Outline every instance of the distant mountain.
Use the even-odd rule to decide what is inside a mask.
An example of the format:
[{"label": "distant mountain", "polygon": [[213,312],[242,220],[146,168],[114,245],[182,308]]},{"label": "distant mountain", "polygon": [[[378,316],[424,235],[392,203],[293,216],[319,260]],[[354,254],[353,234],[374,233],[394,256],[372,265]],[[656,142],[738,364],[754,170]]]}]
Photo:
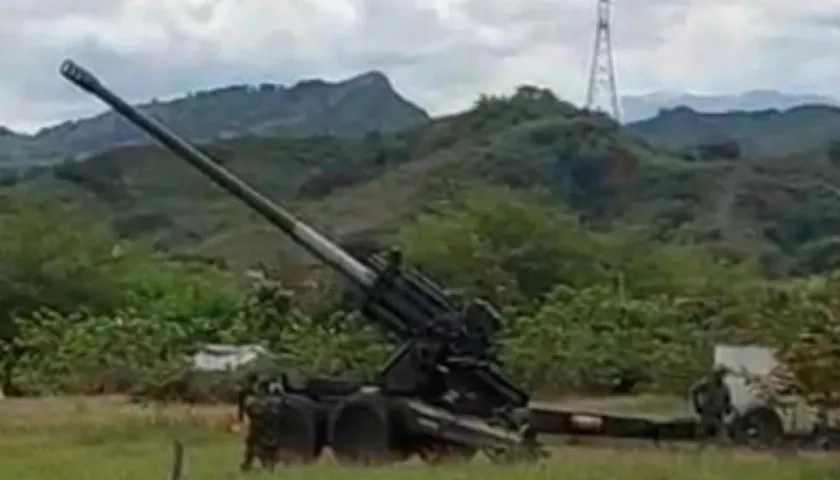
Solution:
[{"label": "distant mountain", "polygon": [[38,157],[49,153],[44,151],[40,151],[36,142],[34,142],[32,137],[23,134],[17,133],[5,127],[0,126],[0,165],[10,161],[26,161],[33,157]]},{"label": "distant mountain", "polygon": [[840,139],[840,107],[812,105],[795,107],[784,110],[775,109],[751,112],[703,113],[684,107],[663,110],[655,117],[625,125],[627,129],[657,147],[672,150],[680,150],[694,147],[698,145],[733,140],[738,142],[742,151],[750,155],[788,155],[826,146],[830,142]]},{"label": "distant mountain", "polygon": [[[372,131],[391,131],[429,122],[427,113],[398,94],[387,77],[379,71],[370,71],[336,83],[315,79],[302,81],[290,87],[275,84],[239,85],[192,93],[171,101],[154,101],[141,105],[141,109],[164,122],[193,141],[211,141],[251,134],[264,135],[284,134],[293,136],[327,134],[357,136]],[[112,112],[108,111],[93,117],[62,123],[42,130],[31,136],[19,134],[0,128],[0,165],[9,166],[51,163],[67,158],[88,156],[117,147],[149,143],[149,138]]]},{"label": "distant mountain", "polygon": [[626,96],[621,99],[624,121],[632,122],[653,117],[657,115],[660,109],[672,109],[683,106],[702,113],[747,112],[774,109],[784,110],[806,105],[819,105],[840,106],[840,102],[834,98],[816,95],[803,95],[782,93],[774,90],[751,90],[739,95],[702,95],[686,93],[660,92],[637,96]]},{"label": "distant mountain", "polygon": [[5,127],[0,126],[0,150],[5,151],[14,151],[25,147],[28,139],[25,135],[19,134]]}]

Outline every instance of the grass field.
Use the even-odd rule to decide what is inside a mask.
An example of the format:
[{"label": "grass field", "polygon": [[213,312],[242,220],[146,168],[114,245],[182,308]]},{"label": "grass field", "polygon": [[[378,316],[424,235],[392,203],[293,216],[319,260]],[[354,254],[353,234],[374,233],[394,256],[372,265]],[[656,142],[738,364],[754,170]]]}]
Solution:
[{"label": "grass field", "polygon": [[[128,404],[121,398],[57,398],[40,400],[0,400],[0,478],[28,480],[106,480],[149,480],[166,478],[171,461],[172,440],[179,437],[185,446],[185,479],[202,480],[242,478],[237,469],[240,452],[240,439],[231,429],[232,409],[212,407],[143,408]],[[326,479],[388,479],[395,478],[417,480],[481,479],[648,480],[730,479],[747,480],[840,480],[840,457],[792,455],[781,457],[764,454],[715,450],[670,452],[644,448],[577,447],[557,447],[552,458],[539,465],[502,467],[490,464],[481,457],[468,464],[432,468],[417,462],[386,468],[356,468],[338,467],[327,458],[318,466],[280,469],[272,473],[252,473],[247,478]]]}]

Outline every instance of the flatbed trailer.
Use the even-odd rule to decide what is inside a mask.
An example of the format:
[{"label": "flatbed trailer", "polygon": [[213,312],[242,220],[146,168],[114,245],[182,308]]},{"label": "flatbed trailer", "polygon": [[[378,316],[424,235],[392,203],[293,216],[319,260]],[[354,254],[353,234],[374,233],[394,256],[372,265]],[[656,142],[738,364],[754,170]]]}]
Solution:
[{"label": "flatbed trailer", "polygon": [[613,413],[534,402],[529,406],[531,415],[531,424],[539,434],[566,435],[578,437],[595,437],[658,440],[691,440],[695,438],[698,422],[695,416],[688,414],[664,415],[651,415],[639,413]]}]

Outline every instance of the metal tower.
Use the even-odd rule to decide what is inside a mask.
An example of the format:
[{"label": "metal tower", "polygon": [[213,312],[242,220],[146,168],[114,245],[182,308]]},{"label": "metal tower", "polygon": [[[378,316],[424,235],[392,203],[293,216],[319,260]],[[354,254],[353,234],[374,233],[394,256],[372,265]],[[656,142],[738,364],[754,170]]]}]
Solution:
[{"label": "metal tower", "polygon": [[611,27],[610,14],[611,0],[597,0],[597,23],[586,98],[586,109],[606,111],[602,108],[598,108],[597,102],[598,92],[609,96],[607,100],[609,109],[607,113],[620,122],[621,118],[614,68],[614,60],[611,37]]}]

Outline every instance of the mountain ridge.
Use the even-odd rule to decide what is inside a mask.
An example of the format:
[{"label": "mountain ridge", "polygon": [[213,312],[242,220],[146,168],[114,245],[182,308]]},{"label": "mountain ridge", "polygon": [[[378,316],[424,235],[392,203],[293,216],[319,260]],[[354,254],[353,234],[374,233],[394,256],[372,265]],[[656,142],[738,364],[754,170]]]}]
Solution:
[{"label": "mountain ridge", "polygon": [[[140,109],[152,114],[195,142],[210,142],[252,135],[361,135],[371,131],[391,132],[430,122],[432,118],[427,111],[398,93],[388,76],[381,71],[373,69],[332,81],[319,78],[304,78],[287,86],[275,83],[235,84],[194,91],[162,101],[155,99],[139,104]],[[681,149],[726,138],[750,144],[743,133],[745,122],[786,123],[775,118],[821,116],[816,141],[825,142],[840,131],[840,118],[835,114],[840,102],[828,96],[785,93],[768,89],[754,89],[735,95],[708,95],[696,93],[660,91],[622,98],[626,128],[661,148]],[[14,169],[57,164],[66,159],[80,159],[115,148],[147,144],[151,141],[108,109],[97,114],[44,127],[33,134],[20,133],[0,125],[0,169]],[[765,140],[759,150],[777,148],[779,143]]]},{"label": "mountain ridge", "polygon": [[[209,142],[251,135],[360,135],[371,131],[386,132],[399,130],[431,121],[429,113],[397,92],[387,74],[374,69],[333,81],[316,78],[305,78],[288,85],[268,83],[230,85],[194,91],[162,101],[155,99],[139,104],[141,110],[151,113],[195,142]],[[726,137],[748,143],[743,134],[727,134],[732,125],[760,121],[774,123],[773,117],[806,117],[810,114],[821,115],[818,140],[822,142],[840,132],[840,118],[835,119],[839,102],[827,96],[788,94],[774,90],[750,90],[738,95],[713,95],[660,91],[642,95],[622,97],[623,105],[637,101],[653,104],[646,107],[649,113],[655,108],[655,113],[645,118],[632,120],[641,115],[625,112],[625,127],[659,147],[670,149],[681,149]],[[115,148],[150,143],[148,139],[107,109],[97,114],[44,127],[33,134],[20,133],[0,125],[0,168],[41,166],[56,164],[67,158],[80,159]],[[763,149],[778,148],[778,143],[765,141]]]},{"label": "mountain ridge", "polygon": [[774,109],[785,110],[799,106],[814,105],[840,106],[840,101],[832,97],[823,95],[787,93],[771,89],[750,89],[739,94],[725,95],[718,95],[687,92],[657,91],[639,95],[628,95],[621,97],[620,101],[625,122],[636,122],[657,116],[659,111],[663,109],[668,110],[684,106],[701,113],[728,113],[760,111]]},{"label": "mountain ridge", "polygon": [[705,143],[736,142],[746,155],[792,155],[812,147],[824,147],[840,138],[840,106],[824,105],[801,105],[785,109],[766,109],[758,111],[745,111],[714,113],[699,112],[684,106],[662,110],[654,117],[625,125],[627,130],[643,138],[658,148],[669,150],[686,150]]},{"label": "mountain ridge", "polygon": [[[137,105],[139,109],[172,126],[192,141],[203,142],[248,135],[304,135],[323,134],[359,136],[371,131],[393,131],[428,122],[430,118],[427,112],[398,93],[389,78],[379,70],[369,70],[335,82],[314,78],[300,80],[290,86],[271,83],[231,85],[191,92],[165,101],[155,99]],[[10,167],[57,163],[67,158],[83,158],[114,148],[148,143],[148,139],[109,109],[98,114],[45,127],[30,135],[18,133],[0,126],[0,166]]]}]

